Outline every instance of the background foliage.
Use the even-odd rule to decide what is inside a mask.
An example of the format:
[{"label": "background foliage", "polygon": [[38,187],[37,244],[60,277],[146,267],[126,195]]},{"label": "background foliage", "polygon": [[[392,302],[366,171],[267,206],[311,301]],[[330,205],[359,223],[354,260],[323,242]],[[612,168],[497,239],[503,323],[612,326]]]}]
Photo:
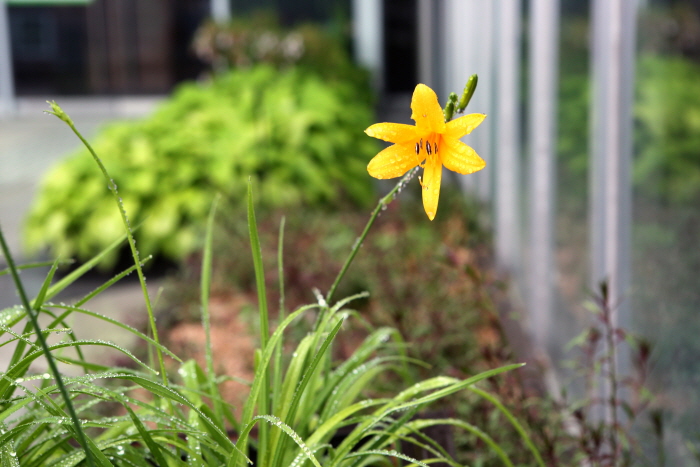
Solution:
[{"label": "background foliage", "polygon": [[[95,138],[94,147],[109,167],[114,179],[124,194],[124,203],[134,225],[148,219],[136,233],[143,254],[155,253],[174,259],[182,258],[197,246],[198,229],[203,223],[214,193],[219,191],[232,206],[241,206],[248,176],[255,178],[262,206],[298,206],[327,207],[343,202],[363,206],[372,198],[372,188],[365,170],[366,162],[378,149],[376,143],[360,134],[372,121],[371,103],[358,97],[355,85],[326,79],[295,67],[281,72],[269,66],[257,66],[249,69],[231,71],[205,84],[185,83],[149,118],[142,121],[112,124]],[[47,175],[27,220],[25,236],[27,246],[31,251],[48,245],[55,256],[89,258],[120,235],[121,225],[103,181],[96,177],[94,164],[83,150],[51,169]]]},{"label": "background foliage", "polygon": [[198,58],[208,65],[213,73],[221,73],[235,68],[240,69],[263,63],[279,69],[298,67],[311,71],[332,80],[339,80],[357,85],[359,91],[369,92],[366,86],[369,76],[367,71],[356,66],[348,52],[350,45],[346,43],[348,34],[338,25],[346,23],[342,20],[333,22],[326,28],[314,23],[305,23],[292,27],[283,27],[274,12],[262,10],[245,15],[239,13],[228,23],[206,22],[197,31],[193,44],[194,51]]}]

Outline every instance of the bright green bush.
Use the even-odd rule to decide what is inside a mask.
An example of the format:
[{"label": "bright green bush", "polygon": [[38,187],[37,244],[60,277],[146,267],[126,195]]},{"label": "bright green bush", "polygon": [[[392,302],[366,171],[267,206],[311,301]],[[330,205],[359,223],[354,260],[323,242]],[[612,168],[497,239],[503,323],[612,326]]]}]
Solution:
[{"label": "bright green bush", "polygon": [[651,198],[673,203],[695,203],[700,195],[700,65],[680,57],[645,56],[639,61],[638,92],[635,113],[638,122],[636,159],[634,169],[634,181],[639,192]]},{"label": "bright green bush", "polygon": [[[370,104],[356,95],[356,87],[340,82],[328,82],[313,74],[294,69],[283,72],[262,66],[226,74],[207,84],[190,83],[183,85],[149,118],[139,122],[117,123],[106,128],[95,140],[94,148],[109,166],[115,181],[125,194],[123,201],[133,224],[144,223],[136,233],[140,250],[174,259],[182,258],[196,247],[199,234],[196,226],[201,226],[214,193],[218,191],[235,207],[243,201],[247,177],[254,177],[262,206],[285,207],[303,204],[312,207],[330,207],[342,202],[365,205],[372,196],[372,187],[365,169],[367,162],[377,150],[376,142],[362,136],[361,131],[371,124],[372,111]],[[27,219],[25,239],[30,252],[48,245],[56,256],[86,259],[110,244],[122,231],[118,213],[114,212],[110,193],[96,173],[94,163],[85,151],[81,151],[50,170]]]}]

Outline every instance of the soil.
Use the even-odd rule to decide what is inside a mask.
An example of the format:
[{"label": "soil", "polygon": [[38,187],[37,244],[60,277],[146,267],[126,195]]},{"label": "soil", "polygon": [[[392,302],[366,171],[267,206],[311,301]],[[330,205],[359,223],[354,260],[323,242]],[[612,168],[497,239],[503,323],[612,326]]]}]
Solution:
[{"label": "soil", "polygon": [[[252,303],[242,295],[223,294],[211,297],[209,304],[211,324],[211,342],[216,372],[220,375],[228,375],[231,379],[220,386],[223,398],[234,404],[236,414],[240,416],[243,402],[248,393],[248,386],[244,382],[252,381],[254,373],[253,365],[256,340],[252,337],[250,328],[241,315],[241,310]],[[165,337],[169,347],[176,355],[194,359],[201,367],[205,369],[205,359],[206,337],[203,326],[200,322],[181,321],[170,328]]]}]

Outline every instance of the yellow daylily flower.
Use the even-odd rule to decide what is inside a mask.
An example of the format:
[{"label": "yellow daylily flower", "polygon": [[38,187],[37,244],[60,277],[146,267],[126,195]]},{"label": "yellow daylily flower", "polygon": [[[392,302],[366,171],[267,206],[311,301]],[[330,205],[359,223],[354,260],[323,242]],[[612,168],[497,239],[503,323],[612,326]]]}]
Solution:
[{"label": "yellow daylily flower", "polygon": [[486,163],[473,149],[460,141],[462,137],[468,134],[482,122],[487,115],[481,114],[469,114],[446,123],[435,92],[425,84],[418,84],[413,93],[411,105],[412,113],[411,118],[416,122],[415,126],[396,123],[379,123],[371,126],[364,131],[368,135],[394,144],[378,153],[369,163],[367,169],[371,176],[380,179],[386,179],[399,177],[419,165],[425,169],[421,182],[423,203],[425,211],[430,220],[434,219],[437,211],[443,165],[448,169],[461,174],[469,174],[485,168]]}]

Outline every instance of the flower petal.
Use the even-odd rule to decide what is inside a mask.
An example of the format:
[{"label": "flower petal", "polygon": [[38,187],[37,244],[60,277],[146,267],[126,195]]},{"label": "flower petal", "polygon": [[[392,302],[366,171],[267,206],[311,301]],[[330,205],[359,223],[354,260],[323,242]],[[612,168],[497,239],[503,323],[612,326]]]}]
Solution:
[{"label": "flower petal", "polygon": [[416,154],[413,143],[407,144],[395,144],[379,152],[369,163],[367,169],[371,176],[380,179],[385,179],[398,177],[403,175],[409,170],[416,166],[422,161],[421,156]]},{"label": "flower petal", "polygon": [[469,174],[481,170],[486,166],[486,162],[479,156],[474,149],[458,140],[450,138],[443,138],[440,154],[442,162],[447,169],[462,174]]},{"label": "flower petal", "polygon": [[414,91],[411,104],[412,113],[411,117],[416,123],[416,127],[420,130],[427,132],[443,133],[445,130],[444,116],[436,95],[432,89],[423,84],[418,84]]},{"label": "flower petal", "polygon": [[416,131],[416,127],[412,125],[401,124],[397,123],[377,123],[366,129],[365,132],[369,136],[393,143],[407,143],[411,141],[417,141],[420,137]]},{"label": "flower petal", "polygon": [[438,205],[442,173],[442,165],[437,157],[431,157],[426,162],[423,175],[422,184],[422,197],[425,212],[431,221],[433,220],[436,214]]},{"label": "flower petal", "polygon": [[475,113],[466,115],[451,121],[446,124],[445,135],[452,138],[458,139],[468,134],[481,123],[486,118],[486,114],[479,114]]}]

